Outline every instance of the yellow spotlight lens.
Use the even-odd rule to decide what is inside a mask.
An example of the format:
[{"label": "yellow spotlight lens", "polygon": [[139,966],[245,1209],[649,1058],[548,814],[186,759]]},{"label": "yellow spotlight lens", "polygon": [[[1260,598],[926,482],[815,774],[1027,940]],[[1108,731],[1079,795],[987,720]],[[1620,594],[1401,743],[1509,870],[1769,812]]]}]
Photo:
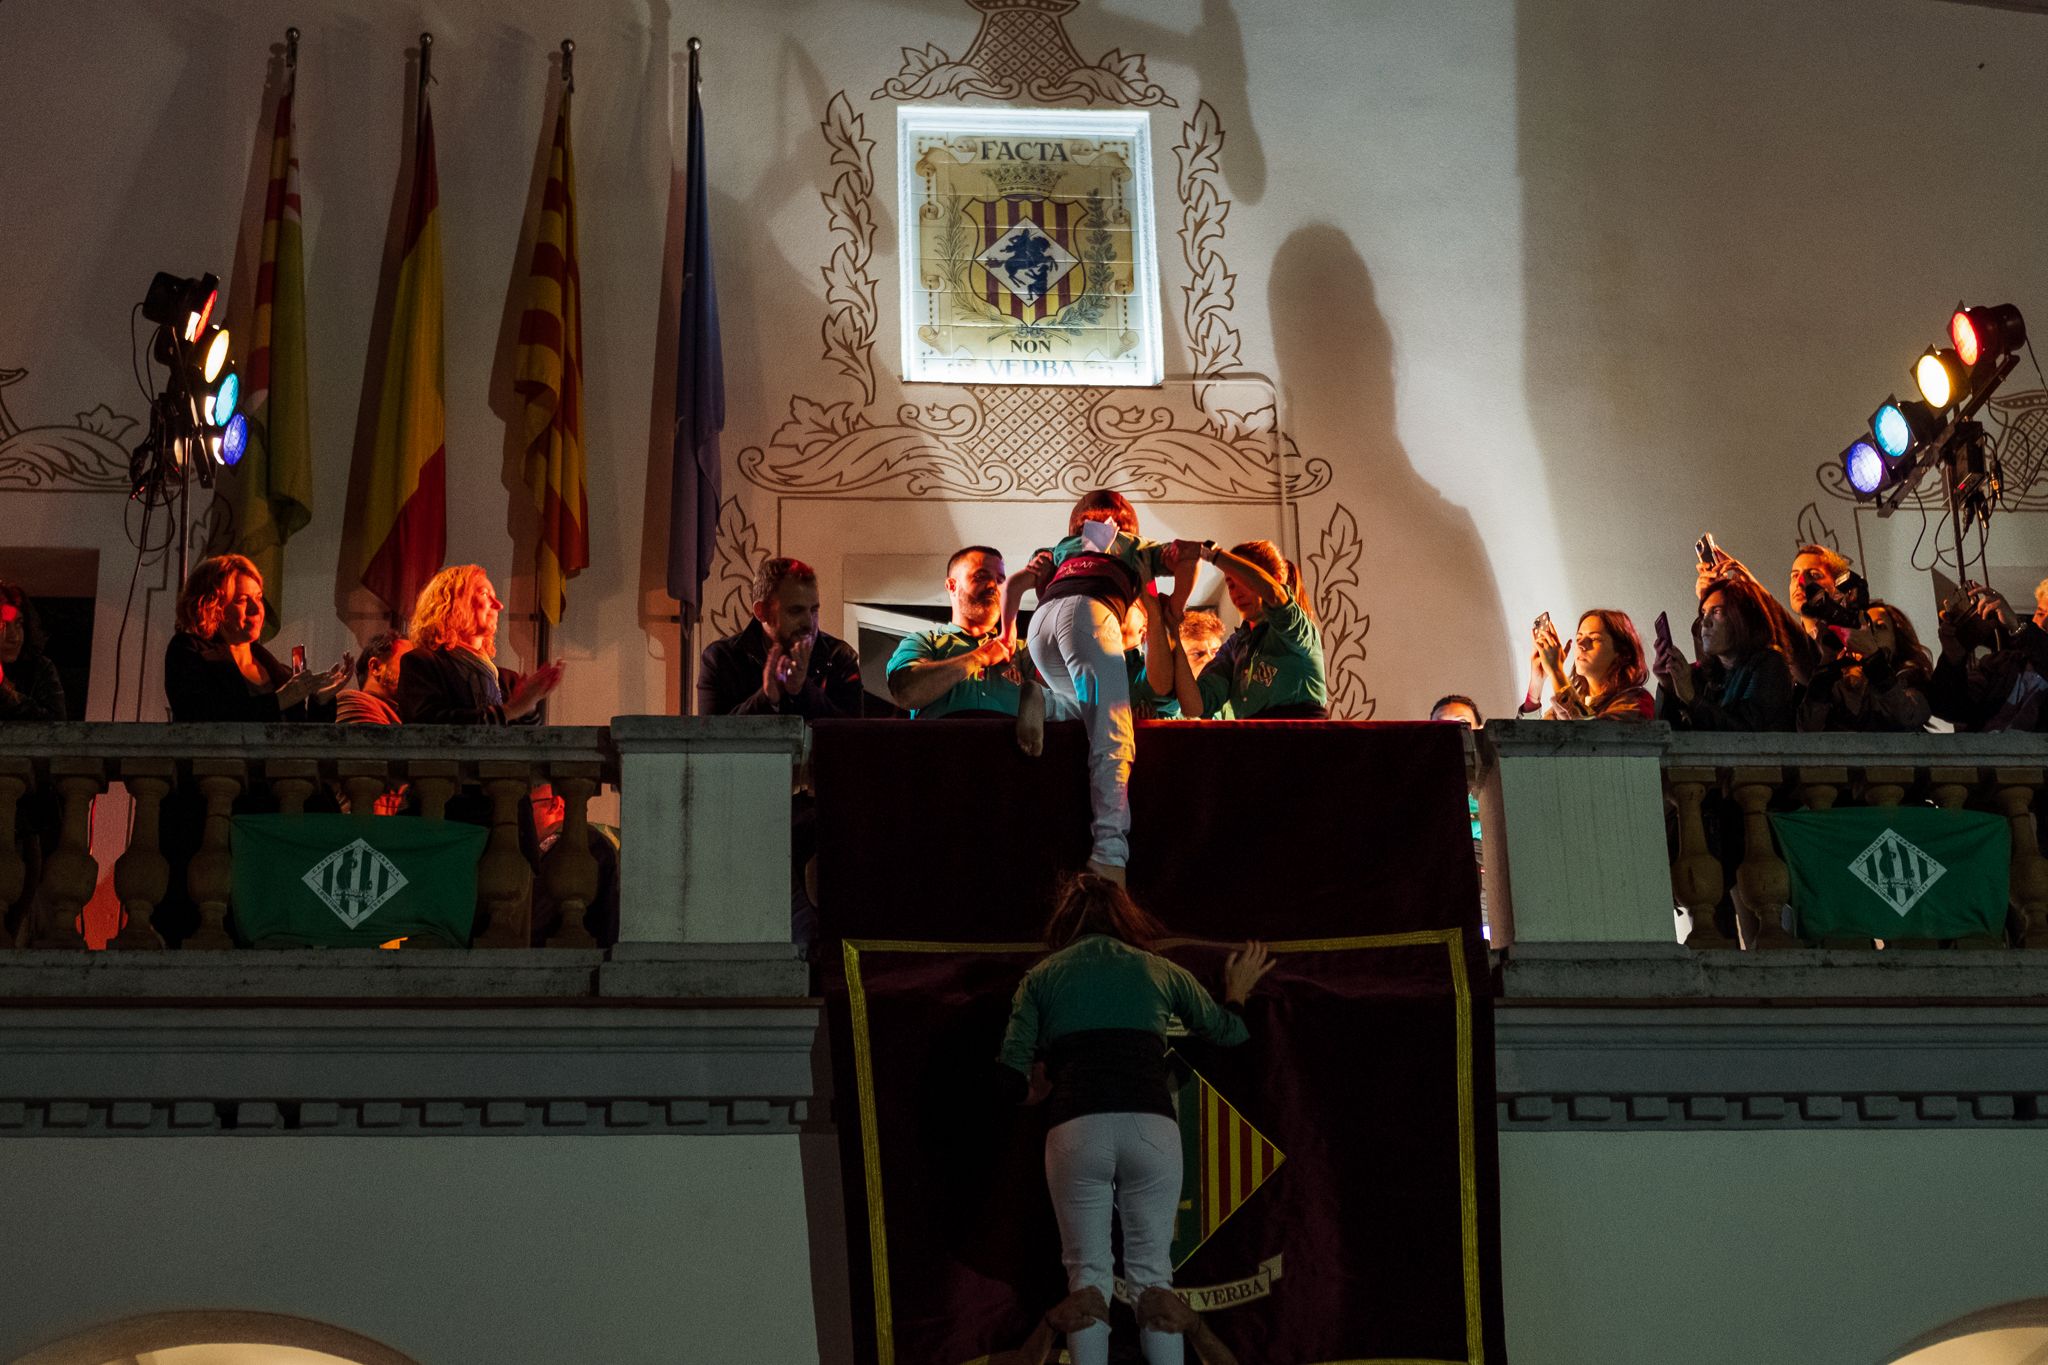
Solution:
[{"label": "yellow spotlight lens", "polygon": [[1938,352],[1930,350],[1915,364],[1914,377],[1922,397],[1933,409],[1942,410],[1950,406],[1956,393],[1955,377],[1949,365]]},{"label": "yellow spotlight lens", "polygon": [[203,361],[202,373],[204,381],[210,385],[216,380],[227,363],[230,347],[230,336],[226,327],[215,330],[208,342]]}]

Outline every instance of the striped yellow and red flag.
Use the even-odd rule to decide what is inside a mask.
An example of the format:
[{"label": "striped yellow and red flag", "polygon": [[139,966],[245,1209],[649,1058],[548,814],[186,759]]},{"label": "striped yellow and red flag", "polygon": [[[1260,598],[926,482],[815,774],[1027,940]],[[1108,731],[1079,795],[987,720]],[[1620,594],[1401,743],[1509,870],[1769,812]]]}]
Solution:
[{"label": "striped yellow and red flag", "polygon": [[246,395],[242,406],[249,419],[248,443],[240,462],[223,474],[220,494],[230,511],[210,551],[241,553],[254,561],[264,577],[266,604],[264,636],[273,635],[282,619],[283,547],[289,537],[309,523],[311,515],[311,464],[301,199],[294,141],[295,63],[275,111],[256,288],[253,341],[245,367]]},{"label": "striped yellow and red flag", "polygon": [[1178,1110],[1184,1149],[1184,1174],[1180,1211],[1171,1254],[1176,1266],[1185,1261],[1273,1175],[1286,1157],[1198,1073],[1193,1073],[1178,1095]]},{"label": "striped yellow and red flag", "polygon": [[539,541],[536,552],[536,599],[548,623],[559,623],[566,605],[566,582],[589,564],[588,519],[582,427],[582,341],[573,162],[570,133],[570,91],[565,89],[560,102],[520,323],[515,382],[525,418],[525,477],[539,513]]},{"label": "striped yellow and red flag", "polygon": [[442,565],[446,547],[446,507],[442,257],[438,221],[438,191],[433,131],[427,89],[423,81],[418,100],[414,172],[405,227],[403,252],[386,353],[378,423],[356,547],[362,582],[398,616],[409,616],[419,589]]}]

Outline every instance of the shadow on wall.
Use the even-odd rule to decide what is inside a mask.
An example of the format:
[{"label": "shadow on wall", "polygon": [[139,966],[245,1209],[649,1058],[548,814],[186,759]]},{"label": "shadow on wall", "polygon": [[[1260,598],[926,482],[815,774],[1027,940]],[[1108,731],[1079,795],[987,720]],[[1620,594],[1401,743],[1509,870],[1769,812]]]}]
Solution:
[{"label": "shadow on wall", "polygon": [[[1730,552],[1775,576],[1800,538],[1800,510],[1811,502],[1846,541],[1852,504],[1825,495],[1815,480],[1940,327],[1957,294],[1980,287],[2004,297],[2038,274],[2039,118],[1977,123],[1975,112],[1998,104],[2048,35],[2048,18],[1954,5],[1875,4],[1861,11],[1822,5],[1659,6],[1654,23],[1630,0],[1563,5],[1525,0],[1516,5],[1516,96],[1525,280],[1524,369],[1528,409],[1555,505],[1579,532],[1571,612],[1612,596],[1642,624],[1645,612],[1690,610],[1691,539],[1711,528]],[[1960,249],[1951,198],[1936,193],[1870,197],[1908,166],[1960,165],[1971,184],[1972,241]]]},{"label": "shadow on wall", "polygon": [[[1333,585],[1318,581],[1313,561],[1348,513],[1364,548],[1358,568],[1360,617],[1371,617],[1364,666],[1381,720],[1423,719],[1432,700],[1450,691],[1474,694],[1491,715],[1512,669],[1496,577],[1472,518],[1417,473],[1397,433],[1392,333],[1378,307],[1371,272],[1347,233],[1332,224],[1317,224],[1294,230],[1275,255],[1270,284],[1271,326],[1286,425],[1305,453],[1328,459],[1337,470],[1334,507],[1325,495],[1304,507],[1301,554],[1320,605]],[[1340,652],[1325,621],[1326,653]],[[1338,685],[1338,660],[1331,658],[1333,693]]]},{"label": "shadow on wall", "polygon": [[[108,1324],[34,1350],[16,1360],[12,1365],[121,1365],[162,1352],[165,1365],[173,1365],[192,1354],[181,1348],[206,1348],[207,1359],[246,1361],[248,1365],[288,1359],[294,1365],[328,1361],[349,1365],[418,1365],[409,1357],[353,1332],[311,1320],[273,1313],[230,1310],[185,1310],[145,1315]],[[263,1348],[285,1348],[288,1356]]]}]

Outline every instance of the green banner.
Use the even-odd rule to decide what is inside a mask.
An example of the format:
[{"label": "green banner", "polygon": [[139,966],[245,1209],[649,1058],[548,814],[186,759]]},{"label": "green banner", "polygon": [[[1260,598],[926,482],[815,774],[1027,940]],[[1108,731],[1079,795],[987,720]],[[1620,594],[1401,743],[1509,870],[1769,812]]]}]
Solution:
[{"label": "green banner", "polygon": [[1776,839],[1789,865],[1797,934],[1802,938],[1948,939],[2003,935],[2007,913],[2010,836],[2006,820],[1993,814],[1914,806],[1853,808],[1769,815]]},{"label": "green banner", "polygon": [[234,884],[233,915],[238,934],[248,942],[268,946],[372,947],[399,938],[429,938],[455,945],[468,945],[476,902],[476,867],[488,833],[478,826],[398,815],[363,818],[341,815],[237,815],[233,821]]}]

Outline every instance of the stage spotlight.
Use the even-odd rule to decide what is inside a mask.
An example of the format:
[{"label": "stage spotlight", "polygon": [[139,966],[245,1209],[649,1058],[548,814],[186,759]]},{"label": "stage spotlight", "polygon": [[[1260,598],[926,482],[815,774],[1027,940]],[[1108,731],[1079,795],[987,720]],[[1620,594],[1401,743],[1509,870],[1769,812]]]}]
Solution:
[{"label": "stage spotlight", "polygon": [[143,304],[143,314],[146,319],[167,327],[176,327],[183,340],[188,343],[196,341],[209,324],[218,300],[218,277],[209,273],[197,278],[179,277],[160,271],[153,279]]},{"label": "stage spotlight", "polygon": [[243,414],[233,413],[223,425],[216,454],[222,464],[231,467],[237,464],[245,451],[247,436],[247,419]]},{"label": "stage spotlight", "polygon": [[1886,463],[1878,448],[1870,441],[1858,439],[1843,452],[1842,459],[1846,476],[1850,485],[1859,495],[1868,497],[1877,493],[1885,481]]},{"label": "stage spotlight", "polygon": [[1950,335],[1960,359],[1965,366],[1975,368],[1983,358],[1995,360],[2018,349],[2026,340],[2025,323],[2019,311],[2013,304],[1959,308],[1950,319]]},{"label": "stage spotlight", "polygon": [[1930,349],[1915,363],[1913,375],[1921,396],[1928,406],[1938,412],[1946,411],[1964,389],[1961,362],[1955,349]]},{"label": "stage spotlight", "polygon": [[223,377],[215,391],[209,405],[208,420],[212,425],[226,425],[228,418],[236,412],[239,400],[239,378],[233,371],[229,370]]},{"label": "stage spotlight", "polygon": [[210,334],[205,337],[200,347],[200,377],[202,382],[209,385],[214,384],[227,364],[230,350],[230,334],[225,327],[213,328]]},{"label": "stage spotlight", "polygon": [[1940,417],[1923,402],[1916,400],[1901,400],[1893,396],[1870,417],[1870,428],[1877,446],[1888,461],[1896,462],[1937,433],[1943,425]]}]

